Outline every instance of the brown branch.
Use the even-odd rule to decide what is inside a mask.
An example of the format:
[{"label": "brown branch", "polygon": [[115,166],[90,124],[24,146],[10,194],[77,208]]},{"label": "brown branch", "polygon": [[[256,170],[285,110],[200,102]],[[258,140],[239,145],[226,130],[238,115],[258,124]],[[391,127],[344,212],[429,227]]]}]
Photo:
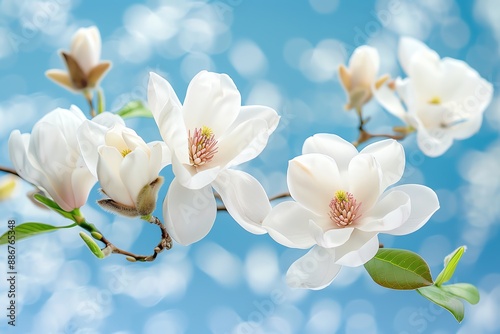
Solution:
[{"label": "brown branch", "polygon": [[141,262],[149,262],[154,261],[159,253],[166,249],[168,250],[172,248],[172,240],[162,222],[158,218],[154,216],[146,217],[149,223],[157,225],[161,231],[161,239],[157,246],[154,249],[152,255],[138,255],[125,250],[123,250],[117,247],[110,241],[100,233],[97,229],[93,224],[83,223],[78,224],[83,228],[88,230],[95,239],[100,241],[105,244],[105,248],[101,249],[104,251],[106,248],[110,249],[112,254],[118,254],[126,256],[126,259],[132,262],[140,261]]},{"label": "brown branch", "polygon": [[92,94],[89,90],[85,90],[84,89],[83,94],[89,106],[90,110],[90,114],[92,118],[96,115],[94,106],[93,101]]},{"label": "brown branch", "polygon": [[359,127],[358,125],[359,134],[358,139],[351,143],[356,147],[365,142],[371,139],[376,138],[387,138],[396,140],[400,140],[404,139],[407,135],[407,133],[402,132],[399,134],[372,134],[365,130],[365,125],[369,122],[370,118],[363,119],[362,113],[361,109],[357,109],[357,114],[359,118]]},{"label": "brown branch", "polygon": [[[283,198],[290,197],[290,193],[286,192],[285,193],[279,194],[269,198],[269,201],[272,201]],[[222,205],[217,206],[217,211],[227,211],[226,207],[222,204]],[[220,200],[220,195],[216,194],[216,198],[219,198]]]},{"label": "brown branch", "polygon": [[3,172],[12,174],[17,176],[20,177],[18,173],[12,168],[1,166],[0,167],[0,171]]}]

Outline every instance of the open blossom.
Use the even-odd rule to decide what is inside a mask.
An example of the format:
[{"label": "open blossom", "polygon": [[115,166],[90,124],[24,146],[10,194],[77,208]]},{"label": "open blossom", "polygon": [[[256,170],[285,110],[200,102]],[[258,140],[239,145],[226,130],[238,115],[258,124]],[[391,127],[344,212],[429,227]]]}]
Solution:
[{"label": "open blossom", "polygon": [[348,69],[344,65],[340,65],[339,72],[340,81],[347,95],[348,101],[345,107],[347,109],[359,109],[372,98],[372,86],[376,84],[379,80],[382,80],[386,77],[378,78],[377,77],[380,61],[378,52],[375,48],[364,45],[356,48],[350,59]]},{"label": "open blossom", "polygon": [[77,129],[86,119],[81,110],[73,105],[69,110],[57,108],[40,119],[34,126],[31,134],[27,133],[21,134],[19,130],[14,130],[11,134],[9,140],[9,155],[15,169],[20,176],[29,182],[39,187],[45,194],[51,198],[64,210],[69,211],[82,206],[86,203],[89,193],[95,183],[96,179],[88,169],[82,157],[76,136]]},{"label": "open blossom", "polygon": [[421,42],[412,38],[401,38],[399,46],[399,61],[408,77],[404,79],[397,78],[393,85],[383,85],[374,88],[374,95],[384,108],[402,120],[417,131],[417,139],[419,147],[426,155],[433,157],[441,155],[449,149],[455,139],[465,139],[476,133],[480,128],[484,112],[491,101],[493,92],[492,85],[481,77],[477,72],[462,61],[449,58],[440,59],[439,55]]},{"label": "open blossom", "polygon": [[386,189],[401,179],[405,165],[404,149],[398,142],[391,139],[377,142],[366,147],[359,153],[353,145],[337,136],[328,134],[318,134],[305,140],[303,154],[290,161],[287,176],[287,181],[290,193],[294,201],[286,201],[275,206],[263,223],[273,239],[286,246],[294,248],[313,248],[305,255],[294,263],[287,272],[287,283],[293,287],[320,289],[330,284],[343,265],[352,267],[362,265],[371,259],[377,252],[379,246],[378,233],[401,235],[412,233],[422,227],[439,207],[439,202],[434,191],[422,185],[410,184]]},{"label": "open blossom", "polygon": [[110,198],[97,201],[101,206],[114,212],[128,216],[144,216],[152,213],[156,206],[157,193],[164,180],[158,175],[162,168],[170,163],[170,153],[164,143],[157,141],[146,144],[142,138],[133,130],[124,126],[123,121],[114,123],[110,122],[105,125],[91,121],[87,121],[79,128],[78,137],[85,160],[91,171],[98,179],[103,192]]},{"label": "open blossom", "polygon": [[172,153],[172,166],[175,177],[170,186],[164,204],[164,216],[168,231],[176,241],[182,244],[189,244],[197,241],[207,235],[214,223],[217,209],[212,187],[217,191],[231,216],[244,228],[253,233],[263,233],[267,232],[261,226],[262,221],[271,209],[266,193],[258,181],[245,172],[228,169],[255,158],[264,148],[270,135],[278,125],[279,117],[273,109],[262,106],[241,106],[241,97],[233,82],[227,75],[202,71],[195,76],[189,85],[183,105],[179,100],[170,84],[155,73],[150,74],[148,93],[148,102],[161,133],[162,137]]},{"label": "open blossom", "polygon": [[61,54],[65,62],[67,68],[67,72],[56,69],[47,70],[46,75],[57,83],[70,90],[74,90],[79,91],[96,87],[111,65],[110,61],[100,61],[101,51],[101,39],[99,31],[95,25],[87,28],[80,28],[73,36],[70,51],[69,53],[62,51]]}]

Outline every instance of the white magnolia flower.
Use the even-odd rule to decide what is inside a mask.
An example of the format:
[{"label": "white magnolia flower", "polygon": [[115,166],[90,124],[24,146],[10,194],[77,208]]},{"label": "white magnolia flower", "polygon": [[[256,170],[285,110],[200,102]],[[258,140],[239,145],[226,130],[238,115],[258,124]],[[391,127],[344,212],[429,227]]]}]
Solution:
[{"label": "white magnolia flower", "polygon": [[83,90],[96,87],[103,76],[111,66],[110,61],[100,61],[101,51],[101,39],[99,31],[95,25],[87,28],[80,28],[73,36],[70,51],[69,53],[61,52],[67,68],[67,72],[56,69],[47,70],[46,75],[57,83],[70,90]]},{"label": "white magnolia flower", "polygon": [[399,45],[399,60],[408,77],[404,79],[397,78],[394,85],[382,85],[378,90],[376,86],[373,93],[383,107],[413,128],[417,130],[417,139],[419,147],[426,155],[433,157],[441,155],[449,149],[455,139],[464,139],[470,137],[480,129],[484,111],[492,99],[493,89],[491,84],[482,78],[477,72],[462,61],[449,58],[440,59],[439,55],[420,41],[410,38],[402,38]]},{"label": "white magnolia flower", "polygon": [[152,213],[156,206],[157,193],[163,181],[159,174],[162,168],[170,163],[170,153],[164,143],[157,141],[146,144],[142,138],[133,130],[124,126],[123,121],[110,120],[105,124],[87,120],[80,128],[78,132],[78,138],[85,160],[91,171],[98,179],[103,192],[110,198],[98,201],[101,206],[114,212],[128,216],[144,216]]},{"label": "white magnolia flower", "polygon": [[189,84],[183,106],[179,100],[170,84],[155,73],[150,74],[148,93],[148,101],[163,138],[172,153],[172,166],[175,177],[171,184],[164,202],[164,213],[167,229],[174,239],[181,244],[189,244],[197,241],[207,235],[213,225],[216,215],[216,204],[212,187],[218,192],[231,216],[244,228],[253,233],[261,234],[267,232],[261,226],[262,221],[271,208],[266,194],[259,182],[247,173],[228,169],[254,158],[264,149],[269,136],[277,126],[279,117],[273,109],[262,106],[241,106],[241,97],[232,80],[226,75],[202,71],[195,76]]},{"label": "white magnolia flower", "polygon": [[377,142],[366,147],[359,153],[353,145],[337,136],[328,134],[318,134],[305,140],[303,154],[290,161],[287,176],[287,181],[291,197],[296,201],[286,201],[275,206],[262,224],[277,242],[289,247],[306,249],[314,246],[309,252],[291,266],[287,273],[287,283],[293,287],[320,289],[330,284],[339,271],[342,265],[353,267],[363,265],[375,255],[379,246],[378,233],[402,235],[416,231],[425,224],[430,217],[439,207],[438,199],[433,190],[421,185],[409,184],[386,189],[401,179],[406,162],[402,145],[391,139]]},{"label": "white magnolia flower", "polygon": [[369,46],[364,45],[355,49],[349,61],[349,67],[347,68],[342,64],[339,68],[339,75],[341,83],[346,93],[348,101],[345,107],[348,110],[354,108],[358,110],[372,98],[372,86],[376,84],[378,81],[386,79],[387,77],[377,78],[380,63],[378,51],[374,48]]},{"label": "white magnolia flower", "polygon": [[57,108],[43,117],[34,125],[31,135],[29,133],[21,134],[19,130],[14,130],[11,134],[9,140],[9,154],[15,169],[20,176],[29,182],[39,187],[44,193],[55,201],[62,209],[69,211],[82,206],[86,203],[88,195],[96,180],[87,167],[81,155],[76,135],[77,130],[86,118],[77,106],[72,106],[69,110]]}]

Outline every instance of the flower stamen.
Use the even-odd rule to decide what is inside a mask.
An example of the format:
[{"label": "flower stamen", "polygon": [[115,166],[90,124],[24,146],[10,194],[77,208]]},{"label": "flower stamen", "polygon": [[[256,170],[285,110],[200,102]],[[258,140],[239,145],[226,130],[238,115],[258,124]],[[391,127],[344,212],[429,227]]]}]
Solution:
[{"label": "flower stamen", "polygon": [[122,157],[126,157],[125,156],[132,152],[131,150],[127,148],[128,149],[125,149],[122,151],[121,152]]},{"label": "flower stamen", "polygon": [[201,166],[208,162],[210,162],[218,150],[217,145],[218,141],[216,140],[212,130],[208,126],[204,126],[199,129],[196,127],[192,135],[189,129],[188,136],[189,154],[190,162],[192,166],[197,167]]},{"label": "flower stamen", "polygon": [[427,102],[430,104],[439,105],[441,104],[441,100],[440,97],[436,96],[434,97]]},{"label": "flower stamen", "polygon": [[337,190],[335,194],[329,205],[330,209],[329,216],[332,221],[339,227],[345,227],[352,224],[356,220],[362,215],[357,213],[359,213],[359,209],[362,203],[358,203],[352,194],[343,190]]}]

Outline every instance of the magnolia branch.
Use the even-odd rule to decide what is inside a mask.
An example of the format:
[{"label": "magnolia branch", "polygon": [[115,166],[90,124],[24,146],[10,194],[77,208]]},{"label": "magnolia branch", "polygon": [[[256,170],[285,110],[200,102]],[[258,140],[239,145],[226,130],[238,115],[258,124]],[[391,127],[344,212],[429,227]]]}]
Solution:
[{"label": "magnolia branch", "polygon": [[[270,203],[271,202],[278,199],[286,198],[291,196],[289,192],[284,192],[286,193],[282,193],[269,198]],[[224,204],[217,206],[217,211],[227,211],[227,210]],[[217,193],[215,193],[215,197],[219,199],[221,199],[220,195]]]},{"label": "magnolia branch", "polygon": [[373,138],[387,138],[397,140],[402,140],[407,136],[407,132],[401,132],[398,134],[372,134],[365,130],[365,125],[369,122],[370,118],[369,117],[364,119],[362,113],[362,109],[357,109],[357,114],[359,118],[359,127],[358,125],[359,134],[358,139],[351,143],[356,147],[365,142]]},{"label": "magnolia branch", "polygon": [[103,252],[107,252],[115,254],[120,254],[126,256],[127,261],[134,262],[138,261],[143,262],[149,262],[154,261],[159,253],[166,249],[168,250],[172,248],[172,240],[167,231],[165,227],[162,223],[157,217],[153,216],[143,217],[143,219],[152,224],[156,225],[160,228],[161,232],[161,239],[157,246],[154,249],[152,255],[138,255],[128,251],[121,249],[117,247],[110,241],[105,237],[102,234],[95,226],[84,221],[84,222],[79,223],[80,226],[90,232],[93,238],[102,242],[105,246],[105,248],[101,249]]},{"label": "magnolia branch", "polygon": [[13,169],[8,167],[0,166],[0,171],[3,172],[8,173],[18,176],[20,175]]}]

